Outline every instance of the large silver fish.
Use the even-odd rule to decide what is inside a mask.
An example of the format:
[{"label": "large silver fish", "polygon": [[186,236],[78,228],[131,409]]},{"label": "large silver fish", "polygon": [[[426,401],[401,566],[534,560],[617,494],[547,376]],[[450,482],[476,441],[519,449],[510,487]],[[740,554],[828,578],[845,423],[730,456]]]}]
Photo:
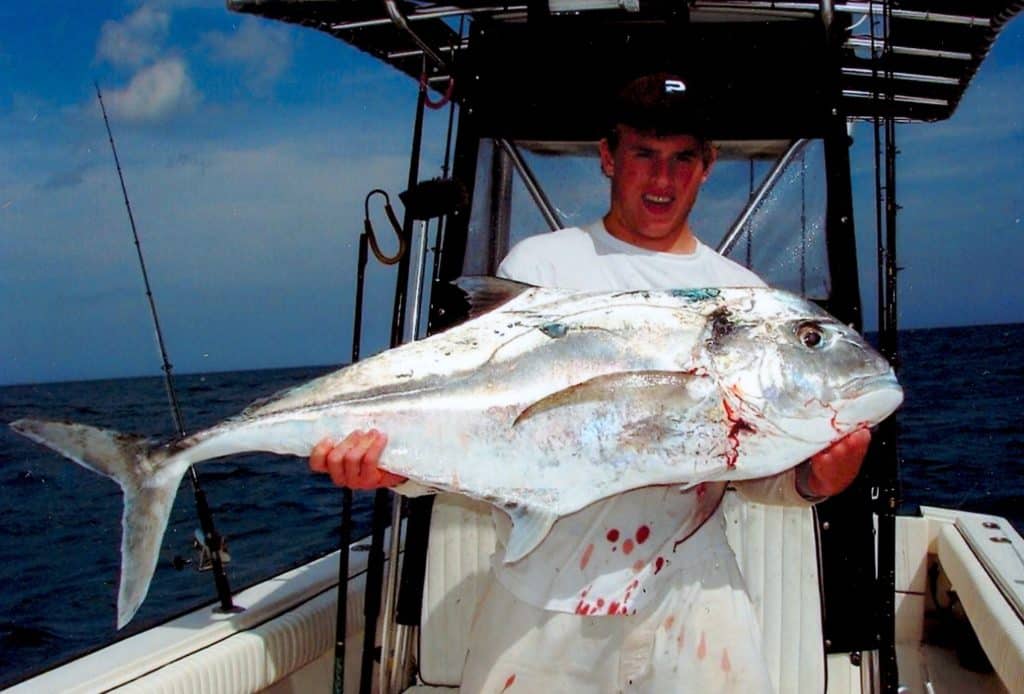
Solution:
[{"label": "large silver fish", "polygon": [[556,519],[605,497],[643,486],[765,477],[792,467],[859,427],[879,423],[899,406],[903,394],[888,363],[850,329],[810,303],[783,291],[755,288],[580,293],[536,288],[500,280],[479,279],[462,283],[472,300],[486,297],[499,307],[436,336],[382,353],[246,408],[239,416],[183,439],[164,443],[72,423],[18,420],[13,429],[120,483],[125,495],[118,628],[130,621],[147,592],[176,490],[190,464],[251,450],[306,456],[320,439],[374,426],[389,435],[381,466],[426,485],[486,500],[506,511],[514,521],[505,560],[515,562],[542,541]]}]

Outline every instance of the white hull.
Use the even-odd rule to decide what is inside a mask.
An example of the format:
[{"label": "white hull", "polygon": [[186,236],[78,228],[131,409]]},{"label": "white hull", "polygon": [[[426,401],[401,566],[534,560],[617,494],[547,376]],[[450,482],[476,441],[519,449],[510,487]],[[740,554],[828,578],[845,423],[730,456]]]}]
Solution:
[{"label": "white hull", "polygon": [[[223,616],[207,606],[16,685],[10,692],[274,692],[329,691],[332,682],[338,554],[333,554],[257,585],[235,596],[244,612]],[[901,517],[897,519],[896,635],[900,682],[910,692],[1024,692],[1024,541],[1003,518],[925,507],[920,518]],[[875,692],[873,654],[866,654],[858,666],[845,654],[823,655],[817,591],[803,589],[818,583],[811,515],[803,510],[761,507],[728,501],[729,534],[765,631],[766,657],[781,692]],[[486,572],[491,535],[489,514],[448,496],[435,514],[424,604],[426,633],[419,651],[432,681],[456,685],[474,600]],[[955,610],[973,629],[995,672],[979,673],[964,668],[952,646],[935,642],[950,639],[949,625],[938,625],[933,595],[946,608],[950,590],[955,591],[961,606]],[[356,692],[362,639],[366,552],[351,551],[349,580],[346,691]],[[745,537],[769,538],[773,552],[757,552]],[[459,600],[453,600],[453,586],[464,592]]]}]

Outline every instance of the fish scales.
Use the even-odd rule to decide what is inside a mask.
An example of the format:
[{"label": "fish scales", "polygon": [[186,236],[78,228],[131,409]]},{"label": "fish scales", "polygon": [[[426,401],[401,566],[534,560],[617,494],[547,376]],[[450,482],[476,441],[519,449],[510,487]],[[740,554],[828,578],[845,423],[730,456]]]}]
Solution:
[{"label": "fish scales", "polygon": [[478,280],[468,285],[471,302],[476,295],[511,297],[502,305],[441,334],[385,352],[250,406],[238,416],[181,440],[155,445],[145,439],[69,423],[24,420],[11,424],[16,430],[119,482],[126,493],[117,625],[125,625],[146,595],[177,484],[190,465],[224,455],[257,450],[306,457],[318,441],[357,429],[378,428],[390,436],[380,466],[424,485],[486,500],[509,514],[513,523],[505,561],[517,561],[543,540],[555,520],[610,495],[653,484],[696,485],[705,481],[764,477],[790,468],[857,428],[877,423],[898,407],[903,395],[888,364],[855,333],[815,306],[786,292],[761,288],[582,293],[533,288],[501,280]]}]

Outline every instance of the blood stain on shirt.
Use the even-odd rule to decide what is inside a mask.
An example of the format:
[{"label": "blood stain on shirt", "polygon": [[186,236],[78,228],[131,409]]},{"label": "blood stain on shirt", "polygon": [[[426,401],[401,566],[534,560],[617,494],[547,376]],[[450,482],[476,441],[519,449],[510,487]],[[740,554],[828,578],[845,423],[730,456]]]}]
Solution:
[{"label": "blood stain on shirt", "polygon": [[669,631],[674,624],[675,620],[675,615],[669,615],[665,620],[664,625],[665,631]]},{"label": "blood stain on shirt", "polygon": [[589,543],[583,552],[580,561],[580,569],[581,571],[585,569],[589,562],[594,549],[593,543]]},{"label": "blood stain on shirt", "polygon": [[507,691],[514,683],[516,679],[516,675],[514,673],[508,677],[501,692]]},{"label": "blood stain on shirt", "polygon": [[676,639],[677,647],[678,652],[682,652],[684,646],[685,638],[684,640],[685,629],[681,626],[679,633]]},{"label": "blood stain on shirt", "polygon": [[654,572],[656,576],[664,566],[665,562],[664,558],[660,556],[656,558]]},{"label": "blood stain on shirt", "polygon": [[700,640],[697,651],[697,657],[702,660],[706,657],[707,653],[707,647],[705,634],[702,630]]},{"label": "blood stain on shirt", "polygon": [[643,570],[645,564],[642,560],[638,560],[632,565],[632,569],[636,574]]},{"label": "blood stain on shirt", "polygon": [[632,552],[634,548],[634,544],[632,539],[627,539],[623,542],[622,547],[624,554],[628,555]]},{"label": "blood stain on shirt", "polygon": [[614,601],[609,604],[608,614],[613,615],[619,612],[619,603]]},{"label": "blood stain on shirt", "polygon": [[641,525],[637,530],[635,535],[637,544],[643,544],[648,538],[650,534],[650,528],[646,525]]},{"label": "blood stain on shirt", "polygon": [[721,663],[721,668],[723,672],[731,672],[731,663],[729,658],[727,649],[723,649]]}]

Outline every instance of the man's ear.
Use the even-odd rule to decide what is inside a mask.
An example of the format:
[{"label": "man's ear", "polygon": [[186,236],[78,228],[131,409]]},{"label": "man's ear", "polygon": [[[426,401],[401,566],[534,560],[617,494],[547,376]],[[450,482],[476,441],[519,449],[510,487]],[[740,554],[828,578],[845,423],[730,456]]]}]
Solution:
[{"label": "man's ear", "polygon": [[609,144],[607,138],[602,138],[599,142],[599,152],[602,172],[606,177],[611,178],[614,172],[614,156]]},{"label": "man's ear", "polygon": [[702,179],[702,183],[707,180],[714,165],[717,160],[718,154],[718,148],[714,144],[709,142],[705,145],[706,149],[704,155],[704,171]]}]

